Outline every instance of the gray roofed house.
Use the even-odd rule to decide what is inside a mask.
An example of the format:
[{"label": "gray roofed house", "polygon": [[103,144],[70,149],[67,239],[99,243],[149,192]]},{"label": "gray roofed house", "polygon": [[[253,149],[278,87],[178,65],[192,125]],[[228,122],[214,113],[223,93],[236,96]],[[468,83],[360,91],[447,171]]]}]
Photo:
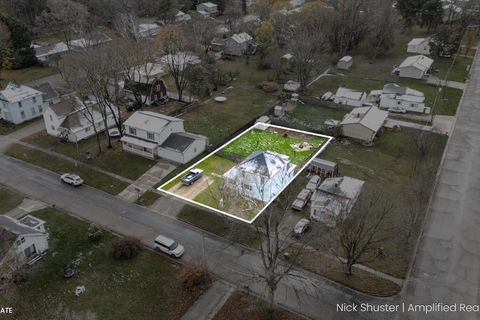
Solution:
[{"label": "gray roofed house", "polygon": [[311,211],[310,213],[311,219],[322,222],[330,226],[335,226],[338,218],[345,218],[345,216],[349,214],[360,194],[365,181],[349,177],[337,177],[335,178],[329,178],[323,181],[314,193],[311,200]]},{"label": "gray roofed house", "polygon": [[44,102],[49,104],[50,105],[60,102],[60,98],[58,92],[47,82],[46,82],[33,86],[34,89],[43,93],[43,100]]},{"label": "gray roofed house", "polygon": [[168,148],[179,151],[184,151],[195,141],[196,137],[191,135],[187,133],[173,133],[167,138],[161,146],[161,147],[166,148]]},{"label": "gray roofed house", "polygon": [[346,115],[340,124],[342,128],[342,132],[344,136],[368,142],[372,142],[377,133],[384,124],[388,116],[388,112],[384,111],[372,106],[373,107],[362,107],[354,108],[351,112]]}]

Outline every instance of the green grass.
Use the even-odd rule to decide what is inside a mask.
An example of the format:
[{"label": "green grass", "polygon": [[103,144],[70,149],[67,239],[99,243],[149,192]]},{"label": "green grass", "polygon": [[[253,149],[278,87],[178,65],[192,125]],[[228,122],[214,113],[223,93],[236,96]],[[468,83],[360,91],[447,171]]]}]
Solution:
[{"label": "green grass", "polygon": [[[354,143],[346,145],[340,144],[332,144],[322,153],[322,158],[337,162],[339,166],[340,175],[354,177],[366,181],[365,189],[376,190],[381,189],[385,198],[392,202],[394,209],[391,215],[392,223],[399,226],[406,225],[406,212],[408,205],[412,200],[412,186],[419,182],[415,179],[433,179],[442,155],[447,138],[446,136],[432,133],[423,133],[418,130],[403,128],[400,132],[387,131],[380,136],[372,147],[368,147]],[[377,260],[369,265],[379,270],[400,278],[404,277],[407,271],[412,252],[411,241],[410,245],[403,239],[404,231],[399,228],[397,235],[386,241],[384,246],[387,258]],[[420,159],[420,163],[430,168],[431,171],[425,171],[427,176],[421,178],[419,174],[412,175],[412,168],[416,161],[415,138],[421,134],[426,135],[429,139],[429,146],[428,157]],[[424,197],[421,203],[426,206],[430,194],[433,189],[433,183],[424,187]],[[416,238],[419,234],[414,232],[411,236],[411,240]],[[424,211],[420,215],[420,222],[424,215]]]},{"label": "green grass", "polygon": [[237,59],[233,61],[217,61],[225,70],[236,70],[240,73],[231,84],[233,88],[228,90],[222,95],[226,97],[227,101],[223,103],[218,103],[210,99],[197,108],[187,113],[182,117],[185,121],[185,127],[186,131],[204,135],[208,137],[213,145],[217,145],[221,143],[230,135],[253,119],[258,117],[274,105],[277,100],[276,94],[269,94],[262,91],[255,86],[269,79],[271,75],[269,71],[258,70],[256,66],[256,60],[253,58],[247,66],[244,59]]},{"label": "green grass", "polygon": [[24,197],[21,195],[9,189],[0,186],[0,214],[5,213],[15,208],[23,201]]},{"label": "green grass", "polygon": [[37,118],[35,119],[29,120],[17,125],[6,121],[2,119],[0,119],[0,135],[7,135],[25,127],[37,121],[41,121],[43,120]]},{"label": "green grass", "polygon": [[292,111],[288,112],[287,111],[281,119],[273,121],[285,125],[302,130],[317,130],[321,129],[324,122],[329,119],[332,119],[341,121],[348,110],[338,109],[330,107],[308,104],[298,104]]},{"label": "green grass", "polygon": [[[469,72],[467,70],[467,66],[470,66],[474,60],[472,58],[462,57],[458,57],[455,61],[455,63],[447,79],[449,81],[464,82],[468,76]],[[434,69],[438,69],[438,73],[433,74],[442,80],[444,80],[451,65],[454,61],[453,58],[449,59],[441,58],[437,58],[434,63],[433,66]]]},{"label": "green grass", "polygon": [[[378,90],[383,88],[385,83],[392,82],[423,92],[426,98],[426,105],[432,108],[439,89],[437,87],[415,79],[398,78],[387,80],[388,81],[368,79],[363,78],[357,74],[351,74],[348,76],[331,76],[322,78],[311,86],[310,93],[315,96],[319,96],[328,91],[335,93],[339,86],[344,86],[353,89],[364,91],[368,93],[372,90]],[[438,97],[435,109],[432,113],[440,115],[455,115],[459,103],[462,95],[462,90],[446,87],[444,87]]]},{"label": "green grass", "polygon": [[[296,164],[300,164],[308,160],[311,156],[327,139],[311,135],[300,134],[290,131],[287,136],[283,136],[282,132],[273,132],[277,129],[265,130],[253,129],[231,143],[221,150],[221,152],[228,155],[231,154],[238,155],[242,157],[247,157],[256,151],[271,151],[290,156],[290,161]],[[294,144],[299,144],[305,142],[309,142],[314,148],[304,151],[299,151],[295,152],[292,146]]]},{"label": "green grass", "polygon": [[31,149],[22,145],[14,144],[9,147],[6,153],[11,156],[16,158],[42,167],[55,172],[62,174],[67,172],[79,174],[85,181],[85,183],[93,187],[115,195],[119,193],[129,185],[127,182],[121,181],[108,175],[93,170],[82,166],[81,163],[77,168],[73,163],[34,149]]},{"label": "green grass", "polygon": [[[32,214],[46,221],[46,227],[49,233],[49,253],[35,265],[35,270],[29,281],[19,285],[12,306],[15,311],[14,318],[19,320],[28,319],[48,319],[59,318],[132,319],[178,319],[202,292],[193,295],[184,291],[177,277],[179,265],[164,257],[145,250],[131,260],[115,260],[111,254],[111,243],[116,237],[107,232],[103,232],[103,236],[99,242],[93,243],[88,240],[87,234],[88,224],[53,209],[45,209]],[[79,259],[74,278],[64,279],[62,275],[63,265]],[[75,287],[80,285],[86,286],[86,292],[78,298],[74,294]]]},{"label": "green grass", "polygon": [[3,70],[1,75],[3,80],[2,80],[4,85],[10,81],[14,80],[19,83],[25,83],[29,82],[45,77],[58,73],[58,70],[48,67],[33,66],[33,67],[15,70]]},{"label": "green grass", "polygon": [[[98,148],[95,136],[78,142],[78,152],[76,143],[63,141],[62,139],[49,135],[44,131],[33,135],[23,139],[24,141],[38,146],[67,156],[100,168],[130,179],[135,180],[143,174],[150,168],[155,165],[156,161],[151,159],[146,158],[123,151],[120,140],[112,139],[113,148],[109,149],[104,135],[101,135],[101,139],[102,153],[98,154]],[[91,153],[91,159],[87,161],[85,155],[87,151]]]},{"label": "green grass", "polygon": [[160,196],[159,194],[149,190],[147,190],[140,198],[135,201],[135,203],[136,203],[143,206],[147,206],[147,207],[153,204]]}]

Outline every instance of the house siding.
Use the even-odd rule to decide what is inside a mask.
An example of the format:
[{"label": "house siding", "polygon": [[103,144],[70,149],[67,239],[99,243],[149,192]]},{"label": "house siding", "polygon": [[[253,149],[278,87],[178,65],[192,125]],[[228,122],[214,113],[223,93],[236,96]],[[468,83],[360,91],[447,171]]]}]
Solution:
[{"label": "house siding", "polygon": [[376,133],[370,129],[360,124],[347,124],[342,126],[342,131],[344,136],[365,141],[370,141],[374,139]]},{"label": "house siding", "polygon": [[22,105],[21,108],[17,102],[12,103],[6,100],[4,96],[0,94],[0,117],[7,121],[15,124],[19,124],[24,122],[41,116],[43,113],[46,107],[45,103],[43,101],[43,93],[39,92],[38,94],[33,97],[27,98],[20,101]]}]

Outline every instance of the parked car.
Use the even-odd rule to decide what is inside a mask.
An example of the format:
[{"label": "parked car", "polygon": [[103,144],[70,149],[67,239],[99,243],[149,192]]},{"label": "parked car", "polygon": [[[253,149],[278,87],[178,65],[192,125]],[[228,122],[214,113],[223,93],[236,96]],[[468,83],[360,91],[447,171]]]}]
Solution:
[{"label": "parked car", "polygon": [[321,99],[325,101],[332,101],[334,100],[334,96],[332,92],[327,92],[321,96]]},{"label": "parked car", "polygon": [[311,191],[307,189],[302,189],[300,193],[297,196],[292,205],[292,209],[298,211],[302,210],[305,206],[310,198],[311,194]]},{"label": "parked car", "polygon": [[189,171],[188,174],[181,178],[181,181],[183,185],[189,186],[202,177],[203,173],[203,170],[196,168]]},{"label": "parked car", "polygon": [[126,110],[130,112],[132,112],[141,109],[142,105],[136,101],[128,101],[126,104]]},{"label": "parked car", "polygon": [[66,173],[62,175],[61,176],[60,178],[63,183],[66,183],[73,186],[77,186],[75,187],[82,185],[84,182],[84,180],[79,176],[75,174],[67,173]]},{"label": "parked car", "polygon": [[397,106],[394,106],[390,108],[389,109],[390,112],[399,113],[406,113],[406,108]]},{"label": "parked car", "polygon": [[184,247],[178,243],[178,242],[164,236],[158,235],[154,241],[154,243],[155,249],[161,251],[174,257],[179,258],[183,255],[184,251]]},{"label": "parked car", "polygon": [[292,233],[294,237],[298,238],[304,234],[306,232],[310,225],[310,220],[305,218],[303,218],[298,221],[293,230],[293,233]]}]

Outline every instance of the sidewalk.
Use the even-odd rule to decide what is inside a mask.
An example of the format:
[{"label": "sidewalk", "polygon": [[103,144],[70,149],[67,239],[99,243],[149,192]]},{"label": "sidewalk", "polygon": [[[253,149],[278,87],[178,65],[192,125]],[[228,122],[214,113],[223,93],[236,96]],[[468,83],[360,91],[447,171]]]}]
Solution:
[{"label": "sidewalk", "polygon": [[212,319],[225,303],[235,290],[232,286],[224,282],[217,280],[212,285],[187,311],[182,317],[181,320],[208,320]]},{"label": "sidewalk", "polygon": [[136,200],[148,190],[152,188],[160,181],[172,171],[176,168],[176,166],[168,162],[161,160],[159,160],[156,164],[135,181],[122,191],[118,196],[131,203],[135,202]]}]

